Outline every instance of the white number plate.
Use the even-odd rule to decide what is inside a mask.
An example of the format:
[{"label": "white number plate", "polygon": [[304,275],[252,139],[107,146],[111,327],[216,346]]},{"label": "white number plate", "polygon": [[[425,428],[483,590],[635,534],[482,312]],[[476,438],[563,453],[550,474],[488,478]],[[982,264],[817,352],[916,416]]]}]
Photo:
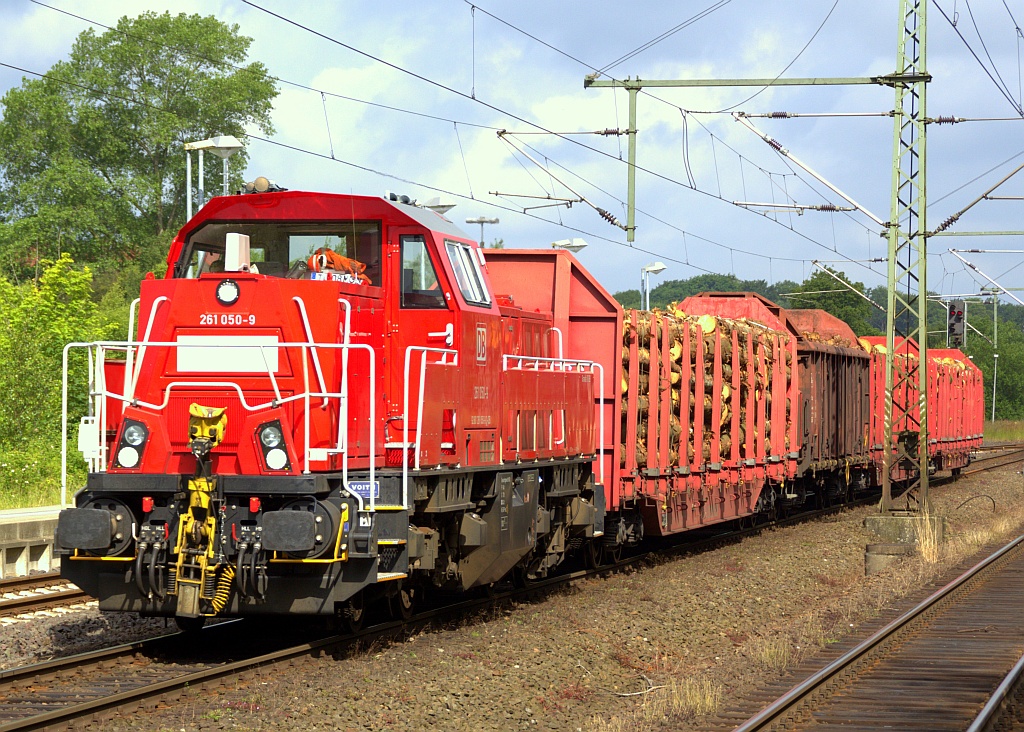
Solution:
[{"label": "white number plate", "polygon": [[237,326],[252,326],[256,324],[256,317],[254,314],[234,313],[204,313],[200,314],[199,325],[214,325]]}]

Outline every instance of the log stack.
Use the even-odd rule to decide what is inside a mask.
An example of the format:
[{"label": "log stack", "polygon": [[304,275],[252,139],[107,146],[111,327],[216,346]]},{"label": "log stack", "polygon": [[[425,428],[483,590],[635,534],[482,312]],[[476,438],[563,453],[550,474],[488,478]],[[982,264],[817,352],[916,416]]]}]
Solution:
[{"label": "log stack", "polygon": [[[792,423],[791,402],[787,397],[793,376],[792,352],[788,335],[746,320],[685,313],[675,304],[664,311],[629,311],[624,318],[622,350],[622,466],[629,467],[631,453],[636,467],[668,469],[758,458],[788,450]],[[773,444],[773,414],[782,433]]]}]

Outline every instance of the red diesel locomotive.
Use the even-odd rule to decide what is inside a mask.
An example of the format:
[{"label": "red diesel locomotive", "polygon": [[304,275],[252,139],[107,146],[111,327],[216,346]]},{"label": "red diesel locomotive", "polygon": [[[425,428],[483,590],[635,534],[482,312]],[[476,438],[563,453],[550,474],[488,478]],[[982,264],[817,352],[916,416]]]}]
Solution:
[{"label": "red diesel locomotive", "polygon": [[[417,593],[432,587],[460,591],[513,576],[523,580],[543,576],[575,552],[600,563],[649,535],[667,535],[816,498],[832,501],[879,480],[874,415],[877,353],[825,313],[811,324],[755,295],[707,294],[687,300],[676,314],[626,313],[565,250],[490,250],[486,252],[444,217],[403,197],[382,198],[273,190],[214,198],[181,230],[170,249],[166,278],[143,281],[129,341],[68,345],[89,352],[89,412],[80,425],[78,445],[90,466],[86,485],[59,517],[57,540],[63,575],[100,601],[100,609],[175,617],[184,627],[196,627],[207,617],[282,614],[337,615],[357,626],[369,601],[387,599],[396,613],[409,613]],[[947,468],[965,464],[980,438],[980,419],[962,419],[949,408],[941,420]],[[970,390],[963,411],[979,411],[980,375],[963,357],[951,352],[929,388]],[[819,342],[829,327],[849,336],[840,346]]]}]

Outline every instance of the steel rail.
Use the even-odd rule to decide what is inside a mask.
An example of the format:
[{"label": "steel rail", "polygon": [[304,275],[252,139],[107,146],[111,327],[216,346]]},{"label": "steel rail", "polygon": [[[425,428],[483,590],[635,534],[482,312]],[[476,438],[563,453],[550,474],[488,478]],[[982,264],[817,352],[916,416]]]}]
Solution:
[{"label": "steel rail", "polygon": [[66,586],[52,592],[23,595],[13,598],[0,598],[0,617],[8,617],[51,608],[89,601],[93,599],[79,588],[72,586]]},{"label": "steel rail", "polygon": [[1007,711],[1007,707],[1020,693],[1024,676],[1024,656],[1022,656],[993,693],[989,700],[967,730],[967,732],[988,732],[997,728],[1003,714]]},{"label": "steel rail", "polygon": [[744,723],[735,728],[734,732],[751,732],[768,729],[780,724],[810,703],[813,695],[831,682],[838,679],[892,639],[898,631],[902,630],[924,616],[930,610],[949,598],[963,586],[983,573],[998,561],[1024,544],[1024,534],[982,561],[928,597],[918,605],[877,631],[868,638],[791,689]]}]

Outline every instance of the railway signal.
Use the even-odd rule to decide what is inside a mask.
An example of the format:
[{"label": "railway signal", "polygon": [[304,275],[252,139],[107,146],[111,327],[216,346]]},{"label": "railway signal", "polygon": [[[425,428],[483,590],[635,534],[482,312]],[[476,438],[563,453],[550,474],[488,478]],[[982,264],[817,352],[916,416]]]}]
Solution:
[{"label": "railway signal", "polygon": [[949,347],[962,347],[965,343],[966,313],[966,300],[954,300],[950,302],[947,314],[947,325],[948,343]]}]

